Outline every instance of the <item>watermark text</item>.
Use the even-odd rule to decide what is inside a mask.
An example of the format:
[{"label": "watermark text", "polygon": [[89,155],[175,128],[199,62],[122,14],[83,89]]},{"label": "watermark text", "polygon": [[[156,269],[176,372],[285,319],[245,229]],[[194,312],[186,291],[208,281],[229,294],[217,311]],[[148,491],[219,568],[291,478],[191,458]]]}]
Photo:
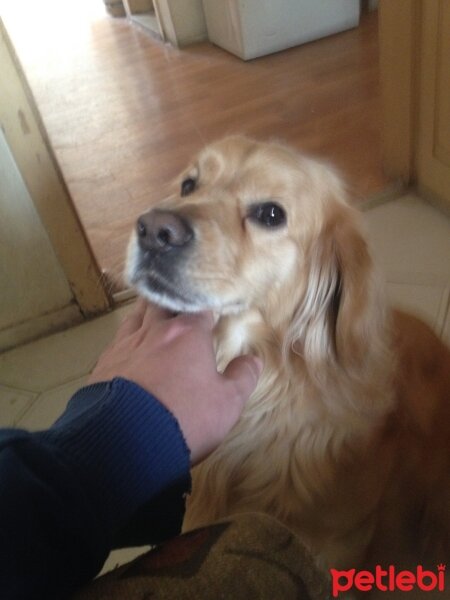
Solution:
[{"label": "watermark text", "polygon": [[374,589],[381,591],[402,591],[406,592],[418,589],[424,592],[436,591],[445,592],[445,571],[446,565],[439,563],[435,571],[427,570],[419,565],[415,571],[403,570],[398,570],[392,565],[384,568],[378,564],[373,571],[365,570],[357,571],[356,569],[342,570],[330,569],[332,584],[332,594],[335,599],[342,593],[355,589],[364,592],[368,592]]}]

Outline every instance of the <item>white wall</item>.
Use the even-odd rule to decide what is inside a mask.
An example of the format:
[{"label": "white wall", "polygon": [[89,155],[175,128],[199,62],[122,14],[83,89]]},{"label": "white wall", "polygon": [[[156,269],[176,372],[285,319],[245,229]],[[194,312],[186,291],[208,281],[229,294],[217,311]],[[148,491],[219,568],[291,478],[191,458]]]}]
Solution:
[{"label": "white wall", "polygon": [[57,310],[68,305],[72,299],[71,290],[32,201],[3,134],[0,128],[0,332],[15,325]]},{"label": "white wall", "polygon": [[165,33],[171,43],[178,46],[184,46],[196,42],[207,39],[207,32],[202,3],[202,0],[154,0],[154,4],[157,5],[158,13],[162,21],[162,26]]}]

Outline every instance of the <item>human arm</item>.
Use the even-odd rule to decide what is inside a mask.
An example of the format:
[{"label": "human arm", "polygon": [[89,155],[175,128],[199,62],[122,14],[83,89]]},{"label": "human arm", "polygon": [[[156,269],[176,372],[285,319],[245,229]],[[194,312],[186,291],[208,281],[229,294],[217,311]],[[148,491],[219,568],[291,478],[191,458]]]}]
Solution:
[{"label": "human arm", "polygon": [[[237,419],[244,402],[256,383],[258,368],[247,359],[233,362],[224,376],[217,374],[212,349],[212,321],[208,315],[174,317],[142,304],[121,327],[113,344],[102,356],[90,380],[91,385],[79,391],[71,400],[65,413],[49,430],[32,434],[15,430],[2,431],[0,438],[0,549],[5,558],[0,565],[0,587],[5,598],[63,598],[75,586],[93,577],[101,567],[120,530],[139,508],[155,500],[158,507],[154,520],[158,527],[152,542],[176,534],[180,529],[184,508],[184,496],[189,490],[189,448],[192,462],[198,461],[211,451]],[[154,390],[160,402],[150,394]]]},{"label": "human arm", "polygon": [[159,402],[134,383],[121,379],[86,387],[75,394],[63,416],[48,431],[31,433],[19,430],[4,430],[0,432],[0,584],[2,599],[62,599],[78,585],[97,575],[115,542],[116,536],[142,504],[163,498],[164,513],[155,514],[155,523],[161,525],[147,532],[147,544],[178,534],[184,510],[184,496],[190,489],[189,453],[177,422]]}]

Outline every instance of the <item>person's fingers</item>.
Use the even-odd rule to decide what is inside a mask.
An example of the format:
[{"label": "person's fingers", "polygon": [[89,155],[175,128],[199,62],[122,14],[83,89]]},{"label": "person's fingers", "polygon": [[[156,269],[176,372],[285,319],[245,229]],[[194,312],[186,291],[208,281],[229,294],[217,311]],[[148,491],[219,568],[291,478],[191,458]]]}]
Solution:
[{"label": "person's fingers", "polygon": [[263,365],[262,360],[258,357],[250,355],[236,357],[230,362],[224,371],[223,375],[230,384],[232,384],[239,409],[241,410],[249,397],[256,387],[260,375],[262,371]]}]

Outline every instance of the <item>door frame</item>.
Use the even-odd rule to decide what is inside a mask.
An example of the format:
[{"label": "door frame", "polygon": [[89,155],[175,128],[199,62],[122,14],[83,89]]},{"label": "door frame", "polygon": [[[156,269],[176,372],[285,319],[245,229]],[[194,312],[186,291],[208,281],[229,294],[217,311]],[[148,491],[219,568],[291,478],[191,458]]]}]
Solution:
[{"label": "door frame", "polygon": [[112,306],[112,300],[107,291],[102,274],[78,215],[58,164],[29,86],[3,23],[0,18],[0,63],[2,67],[2,76],[0,80],[0,124],[8,144],[27,187],[38,214],[48,235],[72,291],[74,299],[84,317],[92,316],[109,310]]},{"label": "door frame", "polygon": [[417,42],[420,38],[421,14],[421,0],[379,0],[379,32],[381,92],[383,120],[383,139],[382,143],[383,163],[387,175],[408,185],[414,183],[416,172],[415,168],[417,135],[419,70],[418,65],[420,46]]},{"label": "door frame", "polygon": [[380,73],[381,85],[383,133],[382,142],[383,165],[387,175],[407,185],[413,185],[421,195],[438,208],[450,215],[449,191],[450,181],[448,158],[445,165],[439,161],[439,149],[434,138],[437,124],[437,82],[443,68],[439,61],[439,51],[442,40],[439,36],[443,20],[443,0],[380,0],[379,11]]}]

